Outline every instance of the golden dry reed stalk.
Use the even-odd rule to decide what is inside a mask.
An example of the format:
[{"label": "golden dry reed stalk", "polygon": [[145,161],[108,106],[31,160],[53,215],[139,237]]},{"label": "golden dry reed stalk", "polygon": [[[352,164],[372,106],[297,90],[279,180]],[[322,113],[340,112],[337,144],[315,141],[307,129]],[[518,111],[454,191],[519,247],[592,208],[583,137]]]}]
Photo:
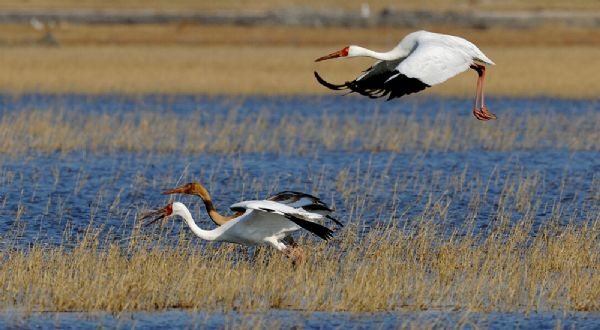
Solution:
[{"label": "golden dry reed stalk", "polygon": [[375,115],[363,121],[352,118],[340,118],[326,114],[318,118],[300,118],[292,114],[273,120],[267,112],[240,119],[235,110],[208,120],[192,120],[182,117],[148,112],[119,116],[104,114],[84,114],[59,110],[43,111],[29,110],[6,114],[0,120],[0,153],[11,155],[21,155],[33,150],[45,153],[80,151],[103,152],[117,151],[162,153],[181,151],[189,154],[254,152],[285,153],[291,152],[305,154],[315,150],[389,151],[400,152],[413,150],[432,151],[460,151],[478,149],[503,151],[516,149],[559,148],[573,150],[600,150],[599,112],[591,110],[579,115],[559,114],[542,115],[530,114],[525,115],[511,111],[504,112],[501,119],[490,125],[484,125],[470,117],[458,117],[453,113],[442,113],[418,121],[411,112],[401,112],[383,116]]},{"label": "golden dry reed stalk", "polygon": [[197,245],[186,239],[187,231],[176,242],[164,240],[135,229],[127,244],[101,242],[97,231],[89,230],[74,248],[33,246],[26,248],[7,249],[0,252],[0,304],[1,308],[28,311],[149,311],[173,308],[253,311],[274,308],[313,311],[339,311],[362,312],[437,309],[472,311],[600,311],[600,217],[596,215],[576,224],[560,225],[553,221],[543,226],[532,236],[532,222],[526,219],[511,226],[501,219],[487,235],[443,233],[443,227],[424,218],[414,226],[401,228],[392,223],[374,228],[360,236],[357,224],[350,224],[329,243],[321,243],[311,239],[300,240],[309,254],[307,262],[296,267],[272,249],[259,249],[252,253],[230,244]]}]

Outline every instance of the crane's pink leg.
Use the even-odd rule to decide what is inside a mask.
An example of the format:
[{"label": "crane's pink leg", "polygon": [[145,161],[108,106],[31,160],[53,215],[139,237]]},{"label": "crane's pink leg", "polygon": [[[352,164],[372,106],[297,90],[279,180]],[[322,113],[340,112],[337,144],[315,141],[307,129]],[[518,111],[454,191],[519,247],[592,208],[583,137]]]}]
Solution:
[{"label": "crane's pink leg", "polygon": [[480,73],[481,85],[480,93],[481,101],[481,112],[487,119],[488,120],[497,118],[496,115],[489,111],[485,108],[484,97],[484,90],[485,70],[485,66],[481,66],[481,75]]},{"label": "crane's pink leg", "polygon": [[[477,86],[475,100],[475,104],[473,112],[473,115],[479,120],[485,121],[497,118],[494,114],[490,112],[485,109],[484,102],[483,85],[485,77],[485,66],[476,64],[474,64],[470,67],[475,70],[478,74]],[[479,107],[479,101],[481,98],[481,107]]]},{"label": "crane's pink leg", "polygon": [[475,66],[471,66],[471,69],[472,68],[478,72],[477,86],[476,89],[475,102],[474,106],[473,115],[479,120],[485,120],[479,110],[479,103],[481,87],[481,75],[479,69]]}]

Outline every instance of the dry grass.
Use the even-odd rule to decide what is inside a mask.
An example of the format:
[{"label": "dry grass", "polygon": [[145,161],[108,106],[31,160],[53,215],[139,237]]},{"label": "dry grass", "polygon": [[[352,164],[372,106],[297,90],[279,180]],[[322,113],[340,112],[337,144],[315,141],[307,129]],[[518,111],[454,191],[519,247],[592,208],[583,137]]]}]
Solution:
[{"label": "dry grass", "polygon": [[[352,117],[341,118],[325,114],[320,117],[305,118],[292,114],[275,119],[266,111],[255,115],[240,117],[236,110],[232,110],[208,119],[199,111],[191,118],[204,118],[194,120],[169,114],[145,112],[120,116],[105,114],[84,114],[59,110],[40,111],[26,110],[4,115],[0,120],[0,153],[7,155],[22,155],[34,150],[45,153],[81,151],[100,152],[112,152],[116,151],[161,153],[182,152],[186,154],[217,153],[227,154],[240,152],[245,153],[306,154],[319,150],[360,152],[364,151],[377,152],[381,151],[402,152],[415,150],[428,151],[459,151],[483,149],[500,151],[557,148],[574,151],[579,150],[600,150],[600,133],[597,129],[600,122],[600,114],[592,109],[575,116],[570,114],[560,114],[542,115],[534,114],[520,115],[520,109],[493,109],[501,118],[491,124],[482,124],[470,116],[458,116],[452,112],[445,112],[418,121],[409,109],[386,115],[374,115],[361,122]],[[468,113],[471,109],[456,109]]]},{"label": "dry grass", "polygon": [[[375,48],[389,49],[396,45],[401,37],[415,30],[417,28],[381,27],[361,28],[329,27],[312,28],[308,27],[202,25],[183,22],[168,24],[96,24],[90,25],[61,23],[51,29],[53,37],[63,46],[100,45],[144,45],[163,46],[167,45],[218,46],[253,46],[258,48],[264,46],[318,46],[339,47],[352,43]],[[596,45],[600,43],[600,31],[592,29],[569,27],[558,24],[526,29],[492,28],[488,29],[474,29],[451,26],[424,25],[419,28],[466,37],[481,47],[497,46],[510,47]],[[7,46],[17,46],[38,41],[46,32],[34,30],[30,25],[16,24],[0,24],[0,41]]]},{"label": "dry grass", "polygon": [[[159,191],[175,182],[180,174],[161,175],[160,179],[140,177],[121,187],[113,202],[103,191],[112,187],[123,174],[117,165],[114,177],[104,177],[100,187],[85,183],[85,165],[77,174],[84,182],[60,191],[64,200],[74,200],[82,187],[97,198],[91,202],[89,227],[83,231],[71,230],[87,221],[78,215],[75,224],[66,224],[63,242],[56,246],[44,241],[30,245],[17,243],[25,226],[33,226],[37,215],[22,210],[35,201],[45,203],[38,184],[47,180],[46,173],[29,176],[10,170],[1,172],[2,183],[17,188],[15,197],[23,201],[16,211],[11,231],[2,233],[0,255],[0,309],[16,309],[27,313],[39,311],[149,311],[175,308],[246,312],[279,309],[362,312],[440,310],[493,312],[576,311],[600,312],[600,240],[599,185],[591,183],[589,191],[571,191],[569,187],[552,188],[561,179],[553,178],[548,182],[543,173],[510,171],[520,165],[512,163],[488,173],[456,169],[445,178],[411,165],[412,171],[402,171],[395,177],[390,174],[391,160],[384,169],[372,167],[370,163],[341,168],[335,180],[324,180],[326,173],[319,172],[294,178],[306,185],[306,192],[330,192],[336,195],[336,215],[347,224],[329,243],[312,238],[300,240],[308,252],[308,262],[294,269],[286,259],[271,249],[261,249],[254,253],[230,244],[200,244],[177,219],[164,226],[142,230],[134,219],[149,209],[142,200],[130,204],[120,202],[120,196],[138,196],[140,191]],[[262,177],[243,173],[241,160],[230,172],[217,165],[201,173],[208,187],[220,185],[219,190],[243,192],[239,199],[278,189],[287,174],[268,171]],[[98,209],[113,214],[121,214],[122,228],[99,226]],[[61,215],[73,206],[52,194],[48,194],[46,207]],[[586,201],[578,210],[568,211],[574,205],[557,197],[574,193]],[[408,206],[400,194],[410,189],[417,195]],[[466,205],[456,218],[448,211],[451,205]],[[69,174],[53,172],[55,186]],[[405,216],[416,204],[422,211],[410,216]],[[228,180],[221,180],[224,171],[231,175]],[[195,179],[182,172],[182,180]],[[553,189],[551,201],[543,198]],[[5,199],[1,211],[8,214]],[[543,224],[539,225],[541,213],[545,214]],[[490,209],[493,214],[481,216]]]},{"label": "dry grass", "polygon": [[[276,94],[331,94],[316,82],[311,72],[317,70],[331,81],[345,81],[353,78],[373,62],[367,59],[344,60],[314,63],[314,59],[352,42],[377,49],[389,49],[408,31],[400,29],[357,29],[349,33],[343,29],[210,27],[190,25],[143,26],[63,26],[52,32],[63,47],[50,48],[34,45],[43,35],[25,26],[4,26],[0,28],[0,40],[7,44],[0,53],[0,91],[12,93],[34,92],[125,93]],[[600,82],[595,78],[600,72],[600,64],[596,59],[600,57],[600,32],[592,30],[549,27],[533,30],[489,30],[479,31],[433,27],[434,30],[462,35],[477,43],[498,65],[489,69],[487,88],[488,95],[524,96],[545,95],[564,97],[597,97],[600,93]],[[466,73],[442,85],[431,88],[423,94],[460,95],[473,95],[475,87],[475,73]]]},{"label": "dry grass", "polygon": [[[135,9],[184,10],[264,10],[295,7],[328,8],[341,8],[349,10],[359,10],[363,0],[349,0],[345,1],[339,0],[325,2],[314,0],[285,0],[242,1],[230,0],[221,1],[165,0],[108,0],[104,1],[94,0],[31,0],[27,1],[7,0],[0,3],[0,9],[71,9],[75,8],[98,9]],[[502,1],[480,1],[458,0],[449,1],[437,0],[425,2],[414,0],[403,1],[377,0],[368,1],[373,11],[389,7],[407,10],[451,10],[455,11],[472,10],[498,10],[502,11],[513,10],[600,10],[600,6],[596,1],[576,0],[572,1],[546,0],[520,1],[516,0]]]},{"label": "dry grass", "polygon": [[[254,311],[273,308],[318,311],[374,312],[379,311],[436,309],[474,311],[600,311],[600,219],[597,214],[579,224],[560,226],[553,221],[540,229],[535,237],[530,236],[533,217],[528,217],[511,227],[508,219],[500,216],[489,235],[444,235],[440,226],[428,221],[427,211],[414,227],[400,228],[392,224],[375,229],[360,237],[358,223],[352,223],[330,243],[304,242],[310,248],[308,262],[296,268],[290,267],[289,261],[268,249],[260,249],[253,256],[227,245],[198,246],[180,237],[179,243],[174,244],[134,231],[128,244],[107,243],[93,230],[88,231],[75,248],[34,246],[23,249],[2,250],[0,257],[4,261],[0,266],[0,308],[16,308],[27,311],[109,311],[113,312],[177,308]],[[438,212],[433,205],[429,212]]]}]

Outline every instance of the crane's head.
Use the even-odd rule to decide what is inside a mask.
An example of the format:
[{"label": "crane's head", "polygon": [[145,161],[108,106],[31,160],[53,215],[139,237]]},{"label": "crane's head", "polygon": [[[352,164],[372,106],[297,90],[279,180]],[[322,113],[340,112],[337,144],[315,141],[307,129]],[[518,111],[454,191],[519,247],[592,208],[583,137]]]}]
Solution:
[{"label": "crane's head", "polygon": [[191,215],[188,210],[186,206],[182,203],[178,202],[172,202],[167,205],[161,209],[150,213],[143,216],[140,220],[152,219],[143,226],[148,226],[155,223],[160,220],[167,218],[171,216],[180,216],[185,219],[187,217],[191,219]]},{"label": "crane's head", "polygon": [[204,186],[197,182],[191,182],[180,186],[163,192],[163,194],[173,194],[178,193],[195,195],[199,196],[204,200],[210,200],[210,196],[208,192]]},{"label": "crane's head", "polygon": [[346,57],[349,55],[351,46],[347,46],[340,50],[335,52],[328,55],[323,56],[315,60],[315,62],[321,61],[334,58],[342,57]]},{"label": "crane's head", "polygon": [[177,203],[176,202],[174,203],[170,203],[161,209],[158,210],[145,215],[141,218],[141,220],[150,219],[152,219],[143,226],[148,226],[160,220],[168,217],[172,215],[173,213],[173,205]]}]

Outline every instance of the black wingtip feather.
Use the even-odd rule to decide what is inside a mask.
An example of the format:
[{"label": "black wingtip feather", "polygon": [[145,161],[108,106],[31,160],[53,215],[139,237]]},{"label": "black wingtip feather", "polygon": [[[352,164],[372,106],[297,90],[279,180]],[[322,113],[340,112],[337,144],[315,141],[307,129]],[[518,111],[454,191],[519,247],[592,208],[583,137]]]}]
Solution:
[{"label": "black wingtip feather", "polygon": [[431,86],[416,78],[411,78],[395,70],[381,72],[372,75],[368,74],[351,81],[338,85],[327,82],[315,71],[314,74],[318,82],[322,85],[333,90],[347,90],[373,99],[387,97],[388,101],[395,98],[399,98],[405,95],[416,93]]},{"label": "black wingtip feather", "polygon": [[333,237],[333,230],[316,223],[306,220],[298,218],[288,214],[285,214],[285,217],[299,226],[318,236],[319,237],[324,240],[327,240]]},{"label": "black wingtip feather", "polygon": [[312,205],[308,205],[301,207],[305,210],[311,212],[318,211],[322,211],[333,212],[333,210],[327,206],[326,205],[316,204],[310,204]]},{"label": "black wingtip feather", "polygon": [[325,217],[331,220],[341,227],[345,227],[344,226],[341,222],[334,218],[329,215],[326,215]]},{"label": "black wingtip feather", "polygon": [[320,84],[330,89],[335,90],[341,90],[347,88],[347,87],[345,84],[337,85],[330,83],[326,81],[315,71],[314,72],[315,77]]}]

